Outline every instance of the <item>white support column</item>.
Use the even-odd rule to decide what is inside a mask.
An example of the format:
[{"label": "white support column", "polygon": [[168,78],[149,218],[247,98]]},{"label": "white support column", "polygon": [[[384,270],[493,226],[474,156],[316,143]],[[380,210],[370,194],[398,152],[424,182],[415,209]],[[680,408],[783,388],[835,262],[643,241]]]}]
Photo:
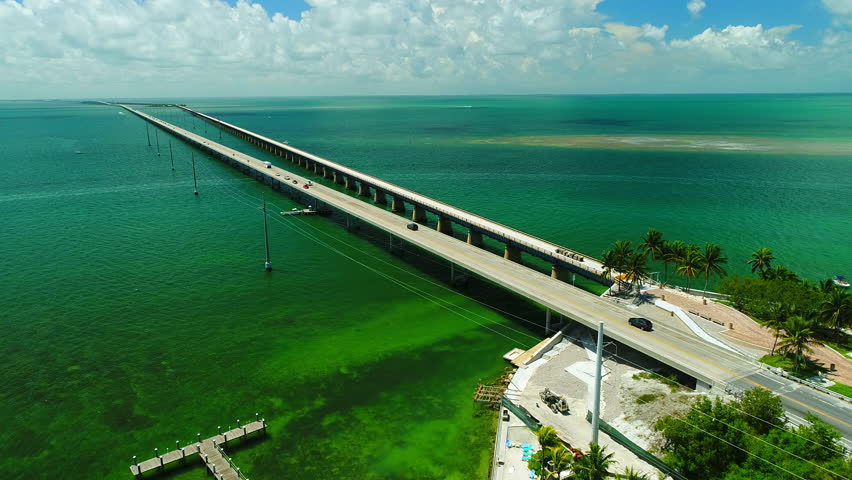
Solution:
[{"label": "white support column", "polygon": [[600,414],[601,388],[602,365],[603,339],[604,325],[602,321],[598,325],[597,352],[595,380],[595,385],[592,426],[592,442],[598,443],[599,424]]}]

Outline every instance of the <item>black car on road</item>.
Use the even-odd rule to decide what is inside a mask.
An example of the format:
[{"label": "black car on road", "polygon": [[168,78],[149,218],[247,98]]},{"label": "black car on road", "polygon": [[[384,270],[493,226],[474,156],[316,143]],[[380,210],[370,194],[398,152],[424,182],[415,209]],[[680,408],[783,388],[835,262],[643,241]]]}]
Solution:
[{"label": "black car on road", "polygon": [[651,321],[645,318],[639,317],[633,317],[629,319],[629,324],[645,331],[650,331],[653,329],[653,325]]}]

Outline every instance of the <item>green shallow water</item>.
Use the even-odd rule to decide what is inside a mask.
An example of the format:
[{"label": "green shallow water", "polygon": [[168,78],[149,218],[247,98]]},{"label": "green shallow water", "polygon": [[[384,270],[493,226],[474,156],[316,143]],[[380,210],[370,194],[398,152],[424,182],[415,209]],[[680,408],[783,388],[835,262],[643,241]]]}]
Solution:
[{"label": "green shallow water", "polygon": [[[0,245],[0,351],[6,360],[0,367],[0,473],[7,478],[128,478],[130,457],[150,458],[155,446],[163,450],[260,412],[271,421],[269,439],[236,451],[233,456],[250,478],[483,478],[488,469],[491,418],[475,411],[470,398],[479,380],[496,377],[505,365],[500,357],[512,347],[536,344],[535,328],[444,289],[446,271],[423,259],[418,267],[323,218],[270,218],[274,273],[264,274],[259,197],[265,191],[273,212],[298,205],[198,153],[199,197],[193,197],[189,147],[173,141],[177,171],[170,171],[166,134],[159,135],[162,157],[146,147],[143,121],[112,108],[66,102],[1,102],[0,107],[2,233]],[[750,251],[768,245],[787,266],[813,279],[851,271],[848,246],[852,165],[847,157],[739,153],[615,151],[475,144],[476,139],[531,135],[658,134],[731,135],[848,141],[852,135],[852,96],[687,96],[683,97],[526,97],[195,100],[186,102],[204,112],[593,255],[618,238],[637,238],[649,225],[689,242],[719,242],[731,259],[730,271],[744,273]],[[473,286],[480,298],[540,322],[539,312],[501,293]],[[168,121],[191,127],[190,118],[166,109],[145,108]],[[176,473],[173,478],[202,479],[205,473],[199,468]],[[254,153],[244,142],[225,136],[221,142]]]}]

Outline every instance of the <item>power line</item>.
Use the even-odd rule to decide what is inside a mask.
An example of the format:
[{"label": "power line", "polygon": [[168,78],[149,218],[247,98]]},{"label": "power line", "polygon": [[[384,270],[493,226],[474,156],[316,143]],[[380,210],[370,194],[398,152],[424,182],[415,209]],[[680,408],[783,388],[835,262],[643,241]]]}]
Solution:
[{"label": "power line", "polygon": [[836,475],[842,479],[849,480],[849,478],[827,469],[811,461],[797,455],[789,451],[771,443],[751,433],[738,428],[723,421],[714,416],[700,411],[693,405],[690,409],[728,427],[750,436],[785,453],[805,462],[809,463],[833,475]]}]

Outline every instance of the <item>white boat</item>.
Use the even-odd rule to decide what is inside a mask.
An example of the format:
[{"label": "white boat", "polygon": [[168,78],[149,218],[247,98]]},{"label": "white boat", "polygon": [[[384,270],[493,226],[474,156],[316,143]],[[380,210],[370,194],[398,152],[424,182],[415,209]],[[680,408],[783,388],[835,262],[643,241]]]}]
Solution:
[{"label": "white boat", "polygon": [[850,285],[849,281],[846,280],[845,277],[839,275],[837,276],[836,276],[832,279],[835,285],[842,288],[848,288]]}]

